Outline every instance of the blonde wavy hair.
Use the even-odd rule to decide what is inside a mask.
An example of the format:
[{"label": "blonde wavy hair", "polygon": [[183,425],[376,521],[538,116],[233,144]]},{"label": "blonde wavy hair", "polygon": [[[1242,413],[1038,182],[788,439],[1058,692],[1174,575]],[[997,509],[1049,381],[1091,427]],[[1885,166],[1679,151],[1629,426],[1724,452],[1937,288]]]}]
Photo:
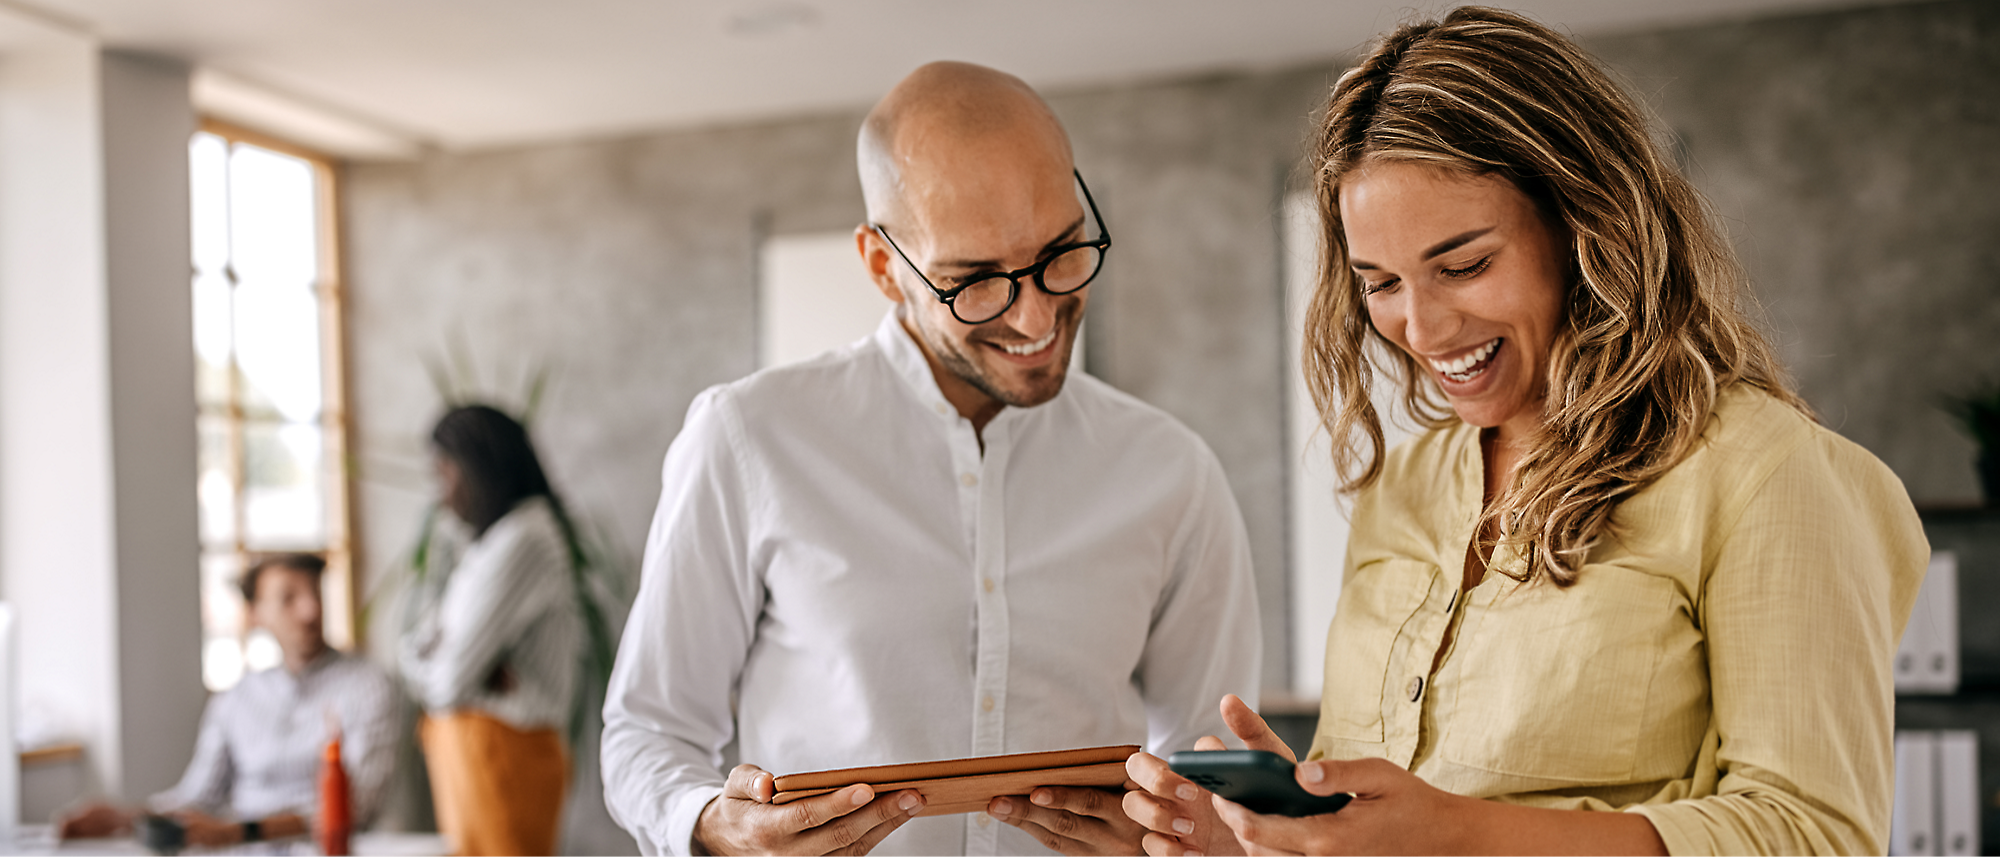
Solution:
[{"label": "blonde wavy hair", "polygon": [[[1456,421],[1430,373],[1375,331],[1348,255],[1338,198],[1342,178],[1367,162],[1417,162],[1465,174],[1503,176],[1534,201],[1552,226],[1566,227],[1572,249],[1562,324],[1551,349],[1541,432],[1529,440],[1511,484],[1488,507],[1477,530],[1523,546],[1532,557],[1531,572],[1567,587],[1607,528],[1618,503],[1649,485],[1692,452],[1724,387],[1751,384],[1810,417],[1809,407],[1793,392],[1773,349],[1751,320],[1752,306],[1730,246],[1712,222],[1703,200],[1652,141],[1643,111],[1590,56],[1565,37],[1522,16],[1468,5],[1435,22],[1408,24],[1385,36],[1332,90],[1311,162],[1323,227],[1318,283],[1307,312],[1302,365],[1345,491],[1359,491],[1380,477],[1385,450],[1381,419],[1370,399],[1377,369],[1393,369],[1405,380],[1401,404],[1418,423],[1437,429]],[[1391,366],[1371,367],[1369,337],[1383,344]]]}]

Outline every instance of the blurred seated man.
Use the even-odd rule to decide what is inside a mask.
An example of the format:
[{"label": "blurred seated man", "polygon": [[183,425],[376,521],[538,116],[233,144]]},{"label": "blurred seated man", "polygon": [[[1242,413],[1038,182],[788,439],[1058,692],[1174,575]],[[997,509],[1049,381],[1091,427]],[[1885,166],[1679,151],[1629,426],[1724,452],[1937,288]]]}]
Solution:
[{"label": "blurred seated man", "polygon": [[394,685],[383,671],[368,660],[332,649],[323,636],[320,581],[326,563],[316,555],[277,555],[256,563],[240,581],[252,624],[273,634],[283,653],[283,666],[246,675],[236,687],[210,699],[205,708],[193,757],[178,786],[152,797],[147,808],[95,803],[64,816],[57,825],[63,839],[119,835],[129,831],[134,817],[143,810],[170,815],[185,826],[188,845],[211,847],[307,834],[318,804],[317,785],[330,727],[341,729],[343,759],[349,775],[352,815],[357,830],[365,827],[374,813],[393,766],[397,724]]}]

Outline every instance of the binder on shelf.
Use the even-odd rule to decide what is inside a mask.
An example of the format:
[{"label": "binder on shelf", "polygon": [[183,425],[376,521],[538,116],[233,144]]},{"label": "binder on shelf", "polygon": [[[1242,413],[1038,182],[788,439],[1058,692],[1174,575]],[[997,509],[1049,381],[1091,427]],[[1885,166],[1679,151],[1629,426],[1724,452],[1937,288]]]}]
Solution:
[{"label": "binder on shelf", "polygon": [[1937,852],[1944,855],[1981,855],[1980,829],[1981,811],[1978,776],[1978,733],[1971,730],[1945,730],[1937,733],[1937,764],[1938,786],[1936,793],[1938,815]]},{"label": "binder on shelf", "polygon": [[1897,731],[1895,735],[1895,790],[1889,846],[1890,855],[1938,855],[1938,817],[1936,797],[1937,733],[1922,731]]},{"label": "binder on shelf", "polygon": [[1957,559],[1952,551],[1938,551],[1933,554],[1894,662],[1894,690],[1900,694],[1951,694],[1957,691],[1960,675],[1959,658]]}]

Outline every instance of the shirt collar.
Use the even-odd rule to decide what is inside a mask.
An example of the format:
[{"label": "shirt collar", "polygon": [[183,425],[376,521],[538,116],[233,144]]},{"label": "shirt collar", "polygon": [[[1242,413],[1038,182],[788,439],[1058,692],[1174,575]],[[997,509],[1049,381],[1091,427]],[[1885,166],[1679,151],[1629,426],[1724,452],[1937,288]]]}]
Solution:
[{"label": "shirt collar", "polygon": [[[875,342],[887,358],[892,368],[924,406],[945,415],[960,418],[955,406],[945,398],[928,361],[910,331],[905,328],[898,316],[896,307],[892,306],[884,316],[873,336]],[[1015,419],[1015,413],[1024,409],[1011,406],[1004,406],[987,428]],[[1075,378],[1069,378],[1056,399],[1066,396]],[[1078,367],[1072,366],[1071,373]]]},{"label": "shirt collar", "polygon": [[892,368],[924,406],[950,416],[958,416],[956,409],[943,395],[928,361],[910,332],[905,329],[898,316],[896,307],[892,306],[884,316],[874,335],[877,344],[887,358]]}]

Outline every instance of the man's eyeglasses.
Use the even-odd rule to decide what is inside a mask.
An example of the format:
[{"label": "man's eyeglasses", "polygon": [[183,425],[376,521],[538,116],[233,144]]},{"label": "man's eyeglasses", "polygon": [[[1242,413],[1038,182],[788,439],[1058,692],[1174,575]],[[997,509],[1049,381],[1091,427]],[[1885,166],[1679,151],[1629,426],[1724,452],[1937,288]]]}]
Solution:
[{"label": "man's eyeglasses", "polygon": [[1030,278],[1047,294],[1060,296],[1078,291],[1091,282],[1101,269],[1105,253],[1111,242],[1095,203],[1079,172],[1073,171],[1077,185],[1096,225],[1098,237],[1092,240],[1061,245],[1035,264],[1010,272],[982,272],[959,279],[951,288],[940,288],[897,246],[884,227],[878,224],[869,224],[920,278],[940,302],[946,304],[958,320],[967,324],[981,324],[999,317],[1009,310],[1019,295],[1022,279]]}]

